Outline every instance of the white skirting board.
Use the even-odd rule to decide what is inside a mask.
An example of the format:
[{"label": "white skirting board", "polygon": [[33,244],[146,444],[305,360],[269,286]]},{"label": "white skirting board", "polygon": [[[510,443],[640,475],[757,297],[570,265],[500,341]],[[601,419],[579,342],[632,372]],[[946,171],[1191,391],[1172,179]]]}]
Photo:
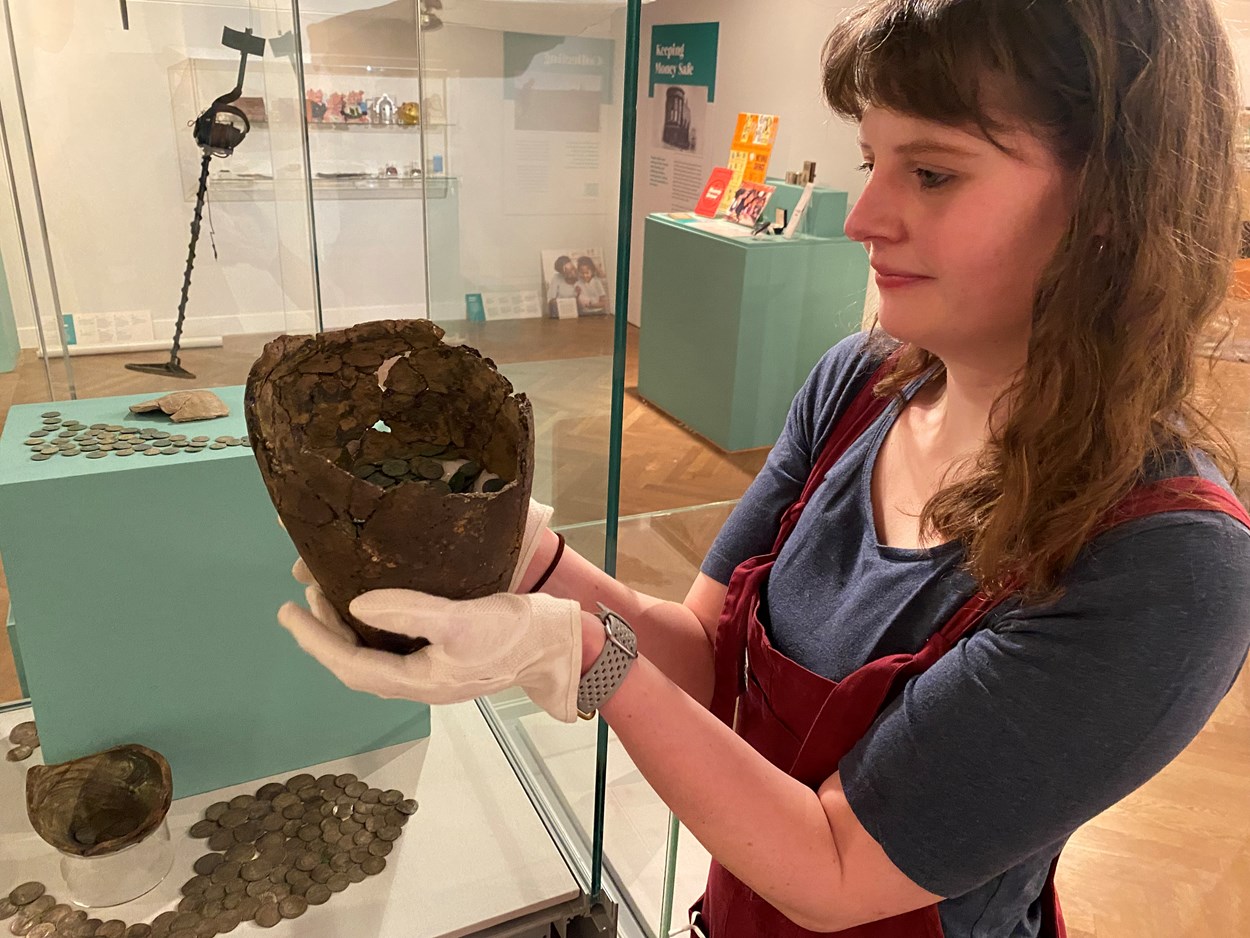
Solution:
[{"label": "white skirting board", "polygon": [[[72,345],[68,347],[70,358],[90,355],[159,351],[168,351],[171,345],[169,340],[159,341],[80,346]],[[218,348],[223,345],[222,336],[185,338],[180,343],[180,349]],[[64,357],[62,351],[58,348],[50,351],[47,357],[51,359],[58,359]],[[38,357],[44,358],[43,351],[38,351]]]}]

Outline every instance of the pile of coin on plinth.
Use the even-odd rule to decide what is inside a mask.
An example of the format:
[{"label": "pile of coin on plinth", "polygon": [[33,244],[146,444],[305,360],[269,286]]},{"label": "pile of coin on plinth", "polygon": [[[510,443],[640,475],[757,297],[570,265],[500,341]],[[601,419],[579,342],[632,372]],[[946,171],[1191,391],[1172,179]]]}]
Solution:
[{"label": "pile of coin on plinth", "polygon": [[373,629],[350,616],[349,602],[365,591],[382,588],[414,589],[455,599],[475,598],[506,590],[519,555],[532,483],[534,441],[531,404],[475,349],[443,343],[444,331],[427,320],[373,322],[317,336],[283,336],[267,344],[248,377],[245,399],[247,426],[264,482],[291,539],[333,606],[367,645],[407,654],[427,644]]}]

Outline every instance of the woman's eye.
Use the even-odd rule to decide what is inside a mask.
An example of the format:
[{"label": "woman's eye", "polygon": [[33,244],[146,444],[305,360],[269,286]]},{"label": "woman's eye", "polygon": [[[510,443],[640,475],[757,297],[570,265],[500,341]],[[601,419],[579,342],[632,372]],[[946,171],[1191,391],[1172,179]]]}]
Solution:
[{"label": "woman's eye", "polygon": [[862,162],[857,168],[858,171],[865,174],[870,174],[873,168],[873,164],[870,162]]},{"label": "woman's eye", "polygon": [[949,182],[953,177],[949,175],[919,168],[913,171],[920,181],[922,189],[935,189]]}]

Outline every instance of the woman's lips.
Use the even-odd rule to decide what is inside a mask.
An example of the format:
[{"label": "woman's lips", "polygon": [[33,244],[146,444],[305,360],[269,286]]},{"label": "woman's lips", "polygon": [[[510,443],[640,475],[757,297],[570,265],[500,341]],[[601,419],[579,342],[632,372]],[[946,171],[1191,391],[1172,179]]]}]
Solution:
[{"label": "woman's lips", "polygon": [[924,283],[930,281],[930,277],[897,272],[874,269],[875,280],[879,289],[899,289]]}]

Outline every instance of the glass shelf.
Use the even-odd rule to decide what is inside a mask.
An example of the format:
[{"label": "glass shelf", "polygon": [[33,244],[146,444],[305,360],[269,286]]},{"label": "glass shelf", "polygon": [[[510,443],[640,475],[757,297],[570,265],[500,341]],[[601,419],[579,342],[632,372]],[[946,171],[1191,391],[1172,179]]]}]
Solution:
[{"label": "glass shelf", "polygon": [[[431,176],[425,179],[409,177],[375,177],[313,178],[312,186],[315,193],[328,199],[419,198],[445,199],[458,181],[455,177]],[[287,179],[220,177],[211,179],[209,190],[210,198],[220,201],[246,201],[280,199],[304,199],[306,195],[305,183],[302,178]]]}]

